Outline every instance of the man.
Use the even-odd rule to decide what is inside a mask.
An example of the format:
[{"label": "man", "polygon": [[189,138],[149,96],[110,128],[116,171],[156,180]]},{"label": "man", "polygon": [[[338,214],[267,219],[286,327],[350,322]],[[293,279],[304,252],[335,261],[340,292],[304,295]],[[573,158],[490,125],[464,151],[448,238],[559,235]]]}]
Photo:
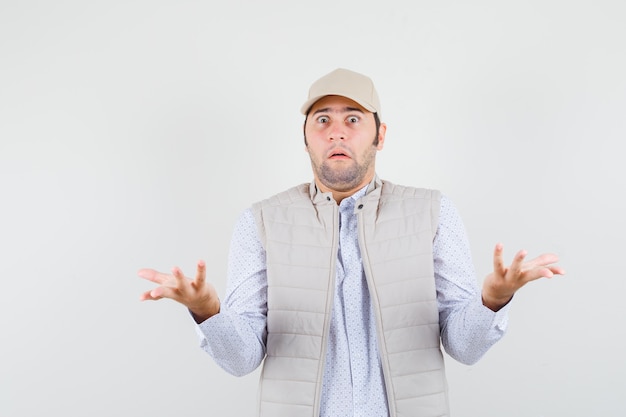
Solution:
[{"label": "man", "polygon": [[372,81],[363,75],[340,68],[317,80],[310,88],[308,100],[303,104],[305,148],[310,157],[314,180],[311,184],[303,184],[258,203],[243,213],[235,228],[229,258],[228,291],[223,303],[206,279],[205,264],[199,261],[195,279],[187,279],[177,267],[169,275],[150,269],[139,270],[139,276],[160,285],[142,295],[143,300],[173,299],[188,307],[202,336],[201,346],[226,370],[235,375],[250,373],[263,362],[259,400],[259,416],[447,416],[449,412],[441,344],[452,357],[466,364],[474,363],[505,333],[507,305],[515,292],[529,281],[564,273],[555,255],[545,254],[526,262],[526,251],[517,252],[511,266],[504,266],[501,243],[494,249],[494,271],[485,278],[482,293],[478,290],[464,228],[454,205],[438,191],[399,186],[377,178],[374,159],[385,143],[386,124],[380,122],[380,102]]}]

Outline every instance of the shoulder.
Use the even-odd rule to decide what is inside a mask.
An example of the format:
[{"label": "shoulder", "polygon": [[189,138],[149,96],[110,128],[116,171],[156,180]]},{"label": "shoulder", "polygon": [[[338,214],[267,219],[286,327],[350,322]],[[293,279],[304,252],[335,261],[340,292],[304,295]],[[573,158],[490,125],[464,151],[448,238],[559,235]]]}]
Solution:
[{"label": "shoulder", "polygon": [[253,212],[261,210],[266,207],[289,205],[304,200],[310,200],[309,194],[310,184],[308,183],[303,183],[273,195],[267,198],[252,204],[251,208]]},{"label": "shoulder", "polygon": [[382,180],[382,189],[381,196],[393,196],[403,198],[425,199],[435,201],[438,203],[442,197],[441,191],[434,189],[402,185],[396,184],[387,180]]},{"label": "shoulder", "polygon": [[305,183],[290,188],[251,205],[250,210],[256,226],[260,240],[265,247],[266,241],[266,237],[268,230],[268,225],[276,223],[289,223],[291,209],[295,207],[298,208],[311,206],[310,191],[310,184]]},{"label": "shoulder", "polygon": [[436,189],[424,188],[394,184],[390,181],[382,180],[381,205],[387,205],[391,204],[397,207],[401,207],[405,213],[415,213],[421,217],[428,218],[433,237],[433,239],[438,228],[440,214],[442,201],[442,193]]}]

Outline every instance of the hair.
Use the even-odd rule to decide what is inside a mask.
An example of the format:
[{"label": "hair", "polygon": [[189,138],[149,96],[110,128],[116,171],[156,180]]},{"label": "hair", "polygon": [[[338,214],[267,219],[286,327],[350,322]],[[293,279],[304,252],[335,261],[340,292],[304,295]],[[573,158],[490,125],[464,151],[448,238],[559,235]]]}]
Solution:
[{"label": "hair", "polygon": [[[376,130],[375,138],[373,142],[373,146],[378,146],[379,142],[379,134],[381,122],[377,112],[374,112],[373,114],[375,122]],[[306,125],[308,118],[309,113],[307,111],[303,125],[303,135],[305,146],[309,146],[308,145],[306,138]]]}]

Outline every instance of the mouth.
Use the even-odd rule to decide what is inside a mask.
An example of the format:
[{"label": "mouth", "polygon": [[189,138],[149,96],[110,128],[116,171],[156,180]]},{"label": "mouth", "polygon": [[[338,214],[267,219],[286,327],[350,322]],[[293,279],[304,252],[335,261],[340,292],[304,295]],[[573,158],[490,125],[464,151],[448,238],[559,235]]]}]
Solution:
[{"label": "mouth", "polygon": [[339,149],[335,149],[330,152],[328,156],[328,159],[336,160],[345,159],[350,159],[349,153],[346,151]]}]

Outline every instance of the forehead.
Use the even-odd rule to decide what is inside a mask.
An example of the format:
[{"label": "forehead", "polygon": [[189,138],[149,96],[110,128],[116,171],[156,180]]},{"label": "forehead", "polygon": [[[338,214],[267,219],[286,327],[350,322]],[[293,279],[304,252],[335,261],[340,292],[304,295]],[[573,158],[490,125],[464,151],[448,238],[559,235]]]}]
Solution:
[{"label": "forehead", "polygon": [[325,109],[336,111],[350,111],[356,109],[364,113],[371,113],[359,104],[353,100],[342,96],[330,95],[322,98],[313,104],[308,114],[313,114],[317,111]]}]

